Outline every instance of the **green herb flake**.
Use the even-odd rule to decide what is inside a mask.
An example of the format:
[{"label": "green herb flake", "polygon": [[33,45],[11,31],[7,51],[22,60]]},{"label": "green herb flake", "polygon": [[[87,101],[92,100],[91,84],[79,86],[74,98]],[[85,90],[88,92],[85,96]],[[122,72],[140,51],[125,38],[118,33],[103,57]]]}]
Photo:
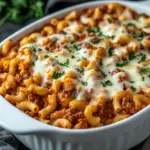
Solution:
[{"label": "green herb flake", "polygon": [[141,31],[137,31],[139,32],[134,32],[136,33],[132,34],[132,37],[140,41],[146,36],[146,33],[145,33]]},{"label": "green herb flake", "polygon": [[57,79],[61,77],[63,74],[64,76],[64,72],[54,72],[54,74],[52,76],[53,79]]},{"label": "green herb flake", "polygon": [[146,54],[140,53],[139,55],[140,59],[139,59],[138,63],[140,63],[144,61],[145,61],[146,57]]},{"label": "green herb flake", "polygon": [[101,40],[99,39],[93,39],[92,42],[93,44],[97,44],[100,43]]},{"label": "green herb flake", "polygon": [[86,30],[90,33],[96,33],[100,32],[100,28],[98,27],[92,27],[94,28],[89,28]]},{"label": "green herb flake", "polygon": [[103,35],[105,34],[101,35],[105,38],[109,38],[114,39],[116,37],[114,35],[110,36],[108,35]]},{"label": "green herb flake", "polygon": [[62,34],[67,35],[67,32],[63,31]]},{"label": "green herb flake", "polygon": [[128,64],[130,62],[126,61],[122,61],[124,62],[117,63],[116,66],[118,67],[122,67]]},{"label": "green herb flake", "polygon": [[110,80],[106,80],[108,81],[102,82],[100,83],[104,86],[102,87],[111,86],[113,85]]},{"label": "green herb flake", "polygon": [[39,60],[38,59],[37,55],[35,58],[35,61]]},{"label": "green herb flake", "polygon": [[135,24],[130,22],[126,24],[125,25],[125,26],[130,27],[137,28]]},{"label": "green herb flake", "polygon": [[87,86],[89,84],[86,82],[81,81],[82,85]]},{"label": "green herb flake", "polygon": [[132,51],[132,52],[129,53],[129,60],[134,60],[132,59],[136,58],[136,53]]},{"label": "green herb flake", "polygon": [[69,59],[67,59],[66,62],[63,63],[58,61],[57,59],[57,62],[58,64],[65,67],[69,67]]},{"label": "green herb flake", "polygon": [[130,87],[134,93],[136,90],[136,88],[134,86],[130,86]]},{"label": "green herb flake", "polygon": [[142,17],[146,15],[143,13],[139,13],[141,14],[138,14],[137,18],[140,19],[138,18]]},{"label": "green herb flake", "polygon": [[74,50],[74,48],[72,47],[68,47],[67,49],[71,54]]},{"label": "green herb flake", "polygon": [[76,68],[76,70],[82,74],[84,74],[84,68],[78,69],[80,68]]},{"label": "green herb flake", "polygon": [[32,66],[35,66],[35,61],[33,61],[32,64]]},{"label": "green herb flake", "polygon": [[109,57],[110,56],[114,55],[113,54],[113,48],[111,46],[108,50]]},{"label": "green herb flake", "polygon": [[101,67],[103,65],[103,61],[104,60],[100,59],[99,64]]},{"label": "green herb flake", "polygon": [[129,81],[130,83],[134,83],[136,81]]},{"label": "green herb flake", "polygon": [[48,55],[44,55],[44,58],[48,58],[49,56]]},{"label": "green herb flake", "polygon": [[149,73],[150,73],[150,68],[141,68],[140,73],[142,75]]},{"label": "green herb flake", "polygon": [[74,41],[73,39],[70,43],[72,44],[76,42]]},{"label": "green herb flake", "polygon": [[32,45],[28,47],[30,48],[28,49],[30,49],[34,52],[36,52],[36,47],[37,49],[36,45]]},{"label": "green herb flake", "polygon": [[75,44],[72,46],[67,48],[67,50],[71,53],[76,50],[77,51],[78,51],[82,48],[81,47],[79,44]]},{"label": "green herb flake", "polygon": [[74,100],[76,97],[76,92],[74,90],[71,95],[71,96]]},{"label": "green herb flake", "polygon": [[39,52],[43,50],[40,48],[37,49]]},{"label": "green herb flake", "polygon": [[78,57],[77,61],[86,60],[86,58],[82,56],[81,58]]},{"label": "green herb flake", "polygon": [[112,23],[112,20],[109,18],[106,20],[110,23]]},{"label": "green herb flake", "polygon": [[99,68],[97,68],[94,70],[100,72],[104,79],[107,75],[104,73],[106,72],[104,72]]},{"label": "green herb flake", "polygon": [[81,47],[79,44],[75,44],[73,47],[78,51],[82,48]]},{"label": "green herb flake", "polygon": [[145,81],[145,77],[141,77],[143,78],[140,80]]}]

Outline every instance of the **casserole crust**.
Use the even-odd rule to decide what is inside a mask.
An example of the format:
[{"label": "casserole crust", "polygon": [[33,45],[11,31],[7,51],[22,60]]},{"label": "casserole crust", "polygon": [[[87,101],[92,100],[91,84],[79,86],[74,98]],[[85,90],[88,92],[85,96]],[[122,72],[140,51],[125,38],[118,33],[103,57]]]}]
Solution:
[{"label": "casserole crust", "polygon": [[116,3],[106,5],[102,5],[98,7],[85,10],[80,13],[75,11],[72,12],[61,19],[54,18],[41,30],[24,37],[18,44],[14,45],[11,40],[7,41],[1,49],[0,69],[1,67],[0,79],[1,83],[0,94],[6,98],[10,102],[28,115],[45,123],[59,127],[81,129],[102,126],[116,122],[126,118],[132,115],[150,104],[150,100],[149,96],[150,92],[150,69],[149,65],[150,61],[150,57],[149,53],[150,47],[150,17],[144,14],[138,14],[129,8]]}]

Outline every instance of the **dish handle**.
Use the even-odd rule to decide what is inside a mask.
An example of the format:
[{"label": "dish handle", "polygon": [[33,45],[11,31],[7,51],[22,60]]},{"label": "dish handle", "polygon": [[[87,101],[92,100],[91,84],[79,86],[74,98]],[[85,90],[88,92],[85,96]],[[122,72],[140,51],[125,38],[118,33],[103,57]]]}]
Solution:
[{"label": "dish handle", "polygon": [[7,130],[8,130],[13,133],[20,134],[26,134],[33,133],[34,131],[38,132],[39,130],[41,131],[48,130],[50,131],[52,127],[45,124],[37,120],[36,120],[22,112],[11,104],[5,99],[1,96],[0,97],[0,126]]}]

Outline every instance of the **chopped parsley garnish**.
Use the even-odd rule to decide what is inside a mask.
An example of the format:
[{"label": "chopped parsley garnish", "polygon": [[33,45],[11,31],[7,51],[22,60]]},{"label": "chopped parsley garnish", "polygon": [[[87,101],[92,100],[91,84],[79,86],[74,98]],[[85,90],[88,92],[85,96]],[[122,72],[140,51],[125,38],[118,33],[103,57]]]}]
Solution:
[{"label": "chopped parsley garnish", "polygon": [[38,59],[37,55],[35,58],[35,61],[39,60]]},{"label": "chopped parsley garnish", "polygon": [[67,49],[71,54],[74,50],[78,51],[82,48],[81,47],[79,44],[75,44],[72,46],[67,48]]},{"label": "chopped parsley garnish", "polygon": [[36,47],[37,49],[36,45],[32,45],[28,47],[34,52],[36,52]]},{"label": "chopped parsley garnish", "polygon": [[116,37],[113,35],[111,36],[105,35],[102,33],[99,27],[94,27],[92,28],[88,28],[87,32],[88,31],[90,33],[94,33],[103,38],[110,38],[114,39]]},{"label": "chopped parsley garnish", "polygon": [[49,56],[48,55],[44,55],[44,58],[48,58]]},{"label": "chopped parsley garnish", "polygon": [[75,44],[74,47],[78,52],[81,48],[82,47],[78,44]]},{"label": "chopped parsley garnish", "polygon": [[144,61],[145,61],[146,57],[146,54],[141,53],[136,55],[136,53],[134,52],[130,52],[129,55],[129,60],[134,60],[132,59],[138,58],[139,59],[138,63],[140,63]]},{"label": "chopped parsley garnish", "polygon": [[74,41],[73,39],[70,43],[72,44],[76,42]]},{"label": "chopped parsley garnish", "polygon": [[73,52],[74,48],[72,47],[68,47],[67,49],[71,54]]},{"label": "chopped parsley garnish", "polygon": [[35,61],[33,61],[32,64],[32,66],[35,66]]},{"label": "chopped parsley garnish", "polygon": [[142,75],[149,73],[150,73],[150,68],[141,68],[140,73]]},{"label": "chopped parsley garnish", "polygon": [[134,23],[128,22],[130,23],[125,24],[125,26],[130,27],[136,28],[136,25]]},{"label": "chopped parsley garnish", "polygon": [[92,42],[93,44],[97,44],[102,40],[100,39],[96,38],[98,39],[93,39]]},{"label": "chopped parsley garnish", "polygon": [[110,36],[108,35],[104,35],[104,34],[102,35],[106,38],[109,38],[114,39],[116,37],[114,35]]},{"label": "chopped parsley garnish", "polygon": [[82,56],[81,58],[78,57],[77,61],[86,60],[86,58]]},{"label": "chopped parsley garnish", "polygon": [[88,83],[86,82],[81,81],[82,85],[87,86]]},{"label": "chopped parsley garnish", "polygon": [[75,99],[77,95],[75,94],[77,94],[74,90],[71,95],[72,98]]},{"label": "chopped parsley garnish", "polygon": [[63,63],[58,61],[57,59],[57,62],[58,64],[62,66],[67,67],[69,66],[69,59],[67,59],[66,62]]},{"label": "chopped parsley garnish", "polygon": [[109,18],[106,20],[110,23],[112,23],[112,20]]},{"label": "chopped parsley garnish", "polygon": [[103,61],[104,60],[100,59],[99,64],[101,67],[103,65]]},{"label": "chopped parsley garnish", "polygon": [[67,35],[67,32],[63,31],[62,34]]},{"label": "chopped parsley garnish", "polygon": [[107,75],[99,68],[94,69],[99,72],[100,72],[104,79]]},{"label": "chopped parsley garnish", "polygon": [[126,61],[122,61],[124,62],[117,63],[116,66],[118,67],[122,67],[128,64],[130,62]]},{"label": "chopped parsley garnish", "polygon": [[74,59],[76,57],[73,55],[70,57]]},{"label": "chopped parsley garnish", "polygon": [[139,63],[143,62],[143,60],[144,62],[146,58],[146,54],[141,53],[138,55],[140,58],[138,62]]},{"label": "chopped parsley garnish", "polygon": [[37,49],[39,52],[43,50],[40,48]]},{"label": "chopped parsley garnish", "polygon": [[110,56],[114,55],[113,54],[113,48],[111,46],[108,50],[109,57]]},{"label": "chopped parsley garnish", "polygon": [[102,82],[100,83],[104,86],[102,87],[111,86],[113,85],[110,80],[106,80],[108,81]]},{"label": "chopped parsley garnish", "polygon": [[143,13],[139,13],[141,14],[138,14],[137,18],[139,18],[145,16],[145,14]]},{"label": "chopped parsley garnish", "polygon": [[131,88],[134,93],[136,90],[137,89],[133,86],[129,87]]},{"label": "chopped parsley garnish", "polygon": [[136,31],[133,35],[132,33],[132,37],[140,41],[146,36],[146,33],[139,31],[137,33]]},{"label": "chopped parsley garnish", "polygon": [[53,79],[57,79],[61,77],[63,74],[64,76],[64,72],[54,72],[54,74],[52,76]]},{"label": "chopped parsley garnish", "polygon": [[129,53],[129,60],[134,60],[132,59],[136,58],[136,53],[132,51],[132,52]]},{"label": "chopped parsley garnish", "polygon": [[134,83],[136,81],[130,81],[130,83]]},{"label": "chopped parsley garnish", "polygon": [[98,27],[94,27],[92,28],[88,28],[87,32],[88,31],[90,33],[99,33],[100,32],[100,28]]},{"label": "chopped parsley garnish", "polygon": [[142,77],[142,81],[145,81],[145,77]]},{"label": "chopped parsley garnish", "polygon": [[80,68],[76,68],[76,70],[82,74],[84,74],[84,68],[78,69]]}]

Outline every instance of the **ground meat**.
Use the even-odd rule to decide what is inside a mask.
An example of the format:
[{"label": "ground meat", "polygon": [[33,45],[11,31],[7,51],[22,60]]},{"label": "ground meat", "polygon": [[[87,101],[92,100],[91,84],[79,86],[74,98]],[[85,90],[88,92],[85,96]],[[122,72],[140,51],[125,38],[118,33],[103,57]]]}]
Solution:
[{"label": "ground meat", "polygon": [[101,120],[102,123],[106,123],[104,122],[110,119],[114,118],[115,114],[113,107],[112,100],[111,99],[107,101],[103,106],[99,106],[99,114],[98,115],[100,116]]},{"label": "ground meat", "polygon": [[16,82],[17,85],[21,83],[22,83],[23,79],[23,76],[19,75],[21,74],[16,74],[15,78]]},{"label": "ground meat", "polygon": [[125,80],[129,80],[127,79],[129,78],[127,73],[125,71],[124,74],[120,76],[119,77],[119,82],[121,82]]},{"label": "ground meat", "polygon": [[122,84],[123,90],[125,90],[129,87],[124,83]]},{"label": "ground meat", "polygon": [[33,117],[37,116],[36,115],[36,114],[30,111],[26,111],[25,113],[30,116]]},{"label": "ground meat", "polygon": [[36,102],[34,103],[38,104],[40,110],[41,109],[43,108],[45,103],[44,98],[36,94],[27,93],[27,100],[29,101]]},{"label": "ground meat", "polygon": [[83,112],[79,111],[78,112],[70,110],[72,109],[67,109],[65,115],[64,114],[63,118],[67,119],[73,124],[75,124],[79,122],[81,118],[82,119],[86,117],[84,115]]},{"label": "ground meat", "polygon": [[121,70],[117,68],[112,71],[112,75],[114,75],[119,72],[121,72]]},{"label": "ground meat", "polygon": [[76,124],[74,128],[79,129],[85,129],[89,127],[87,120],[88,119],[83,118],[85,119],[80,119],[78,124]]},{"label": "ground meat", "polygon": [[15,88],[11,88],[7,90],[7,94],[14,95],[18,94],[17,93],[17,89]]},{"label": "ground meat", "polygon": [[121,100],[122,108],[127,114],[134,114],[136,112],[135,105],[132,99],[131,101],[129,97],[125,97]]}]

